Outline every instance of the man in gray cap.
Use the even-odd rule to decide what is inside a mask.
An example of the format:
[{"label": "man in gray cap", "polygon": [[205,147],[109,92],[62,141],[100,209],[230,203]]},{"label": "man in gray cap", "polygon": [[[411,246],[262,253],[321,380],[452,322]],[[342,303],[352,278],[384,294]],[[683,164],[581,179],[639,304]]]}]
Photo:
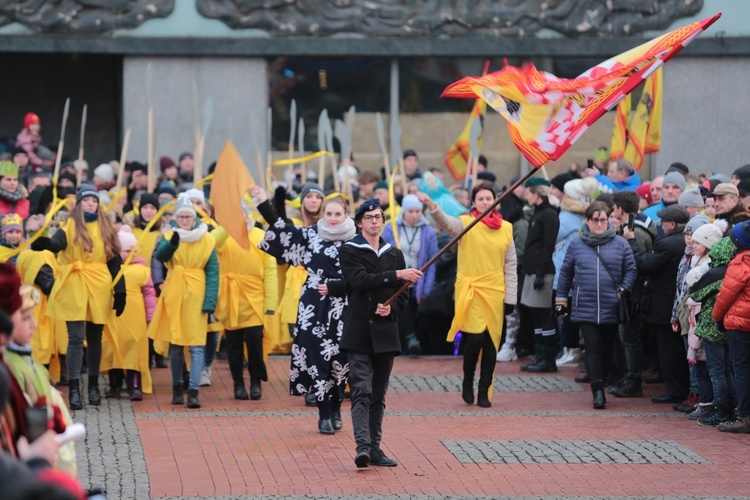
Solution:
[{"label": "man in gray cap", "polygon": [[695,188],[684,191],[678,198],[678,204],[687,210],[691,217],[702,210],[705,206],[705,202],[701,194],[699,189]]},{"label": "man in gray cap", "polygon": [[659,225],[660,220],[659,211],[673,204],[677,204],[680,196],[685,190],[686,186],[686,182],[684,176],[680,173],[676,171],[671,171],[664,176],[661,193],[662,197],[660,202],[650,207],[642,212],[653,220]]},{"label": "man in gray cap", "polygon": [[661,220],[664,236],[656,239],[651,252],[642,252],[634,237],[634,233],[625,227],[622,234],[629,242],[635,258],[639,273],[646,276],[643,298],[641,302],[641,314],[646,322],[646,333],[656,337],[661,370],[666,391],[663,395],[651,397],[653,403],[680,403],[687,396],[689,389],[689,376],[684,345],[679,331],[674,332],[671,323],[673,303],[676,292],[676,278],[680,261],[684,257],[685,245],[683,230],[690,218],[688,211],[677,204],[671,204],[657,213]]},{"label": "man in gray cap", "polygon": [[714,198],[715,202],[716,218],[728,221],[729,226],[725,234],[728,235],[734,225],[740,222],[750,219],[750,214],[742,205],[738,188],[734,183],[722,183],[717,185],[709,195]]}]

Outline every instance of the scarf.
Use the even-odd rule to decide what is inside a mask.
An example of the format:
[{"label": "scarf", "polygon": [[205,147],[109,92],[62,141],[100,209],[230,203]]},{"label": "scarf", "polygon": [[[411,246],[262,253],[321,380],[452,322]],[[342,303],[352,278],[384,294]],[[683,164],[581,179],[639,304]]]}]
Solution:
[{"label": "scarf", "polygon": [[0,198],[2,198],[9,202],[14,203],[18,202],[19,200],[23,198],[24,193],[22,188],[20,184],[16,191],[12,193],[1,188],[0,189]]},{"label": "scarf", "polygon": [[[502,216],[499,212],[492,211],[491,213],[484,217],[481,221],[491,229],[500,229],[502,222]],[[471,215],[476,218],[481,214],[475,207],[471,211]]]},{"label": "scarf", "polygon": [[318,232],[324,241],[330,242],[333,241],[346,241],[352,238],[356,235],[356,227],[353,220],[348,216],[344,221],[344,222],[337,226],[330,226],[326,223],[324,218],[319,219],[317,223]]},{"label": "scarf", "polygon": [[178,227],[174,227],[173,231],[180,235],[180,242],[189,243],[197,242],[207,233],[208,229],[207,225],[201,221],[198,226],[190,230],[185,230]]},{"label": "scarf", "polygon": [[91,213],[89,212],[84,211],[83,213],[85,222],[94,222],[98,220],[98,213],[96,212]]},{"label": "scarf", "polygon": [[10,341],[7,346],[7,349],[11,352],[24,356],[31,355],[32,351],[31,345],[27,344],[22,346],[12,341]]},{"label": "scarf", "polygon": [[610,227],[604,232],[600,234],[594,234],[586,230],[582,231],[580,235],[581,239],[589,246],[594,247],[602,245],[614,239],[615,235],[615,229]]}]

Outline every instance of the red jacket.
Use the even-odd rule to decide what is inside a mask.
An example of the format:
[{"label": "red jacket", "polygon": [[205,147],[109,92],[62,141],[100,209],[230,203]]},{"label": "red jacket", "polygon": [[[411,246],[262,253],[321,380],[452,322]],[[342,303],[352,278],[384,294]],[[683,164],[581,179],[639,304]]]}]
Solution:
[{"label": "red jacket", "polygon": [[0,217],[4,217],[11,213],[18,214],[22,219],[26,219],[29,215],[30,209],[30,203],[28,199],[24,198],[20,199],[15,203],[15,208],[13,203],[2,198],[0,198]]},{"label": "red jacket", "polygon": [[734,330],[750,332],[750,286],[750,251],[745,250],[735,256],[729,264],[712,313],[713,318],[718,322],[722,322],[727,330]]}]

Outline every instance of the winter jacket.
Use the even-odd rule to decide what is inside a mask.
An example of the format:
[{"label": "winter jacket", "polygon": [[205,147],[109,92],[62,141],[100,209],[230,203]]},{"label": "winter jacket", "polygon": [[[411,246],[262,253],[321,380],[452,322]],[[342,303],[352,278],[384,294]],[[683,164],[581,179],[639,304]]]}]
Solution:
[{"label": "winter jacket", "polygon": [[26,198],[22,198],[14,202],[1,197],[0,198],[0,216],[3,217],[13,213],[18,214],[22,219],[26,219],[30,214],[30,201]]},{"label": "winter jacket", "polygon": [[[429,226],[426,218],[423,215],[417,225],[420,229],[420,243],[417,267],[421,269],[438,251],[437,237],[434,230]],[[422,297],[430,295],[435,281],[435,266],[430,266],[424,273],[422,278],[416,284],[415,289],[417,302],[421,302]],[[381,235],[384,240],[394,246],[396,246],[392,224],[387,224],[384,229]],[[400,235],[403,231],[404,226],[403,219],[403,213],[398,218],[396,223],[399,229]],[[399,236],[402,243],[403,243],[403,237]]]},{"label": "winter jacket", "polygon": [[35,151],[37,147],[41,145],[42,141],[42,136],[38,133],[33,133],[28,129],[24,128],[17,136],[16,141],[16,147],[19,147],[25,150],[29,158],[30,164],[36,167],[42,165],[42,160],[37,156]]},{"label": "winter jacket", "polygon": [[688,295],[693,301],[701,303],[701,309],[696,316],[695,334],[702,339],[721,344],[727,344],[726,331],[718,325],[710,313],[714,308],[718,293],[721,288],[727,267],[736,249],[728,236],[713,245],[709,253],[711,259],[710,268],[697,282],[690,287]]},{"label": "winter jacket", "polygon": [[648,217],[652,220],[658,225],[660,224],[661,220],[657,213],[661,210],[666,206],[662,200],[658,203],[650,206],[643,210],[642,214]]},{"label": "winter jacket", "polygon": [[750,289],[748,285],[750,281],[750,250],[745,250],[738,253],[729,264],[712,313],[713,318],[718,322],[723,322],[725,329],[730,330],[750,332]]},{"label": "winter jacket", "polygon": [[646,280],[643,297],[641,303],[641,314],[645,320],[651,323],[665,325],[670,324],[674,297],[676,292],[676,278],[679,264],[684,255],[685,243],[683,233],[679,230],[656,239],[652,251],[647,253],[642,252],[636,240],[632,238],[628,240],[632,250],[639,274],[646,275]]},{"label": "winter jacket", "polygon": [[[148,281],[145,286],[141,287],[142,296],[143,294],[147,322],[150,322],[156,309],[157,302],[157,298],[154,286],[151,278],[149,277]],[[131,264],[140,264],[146,267],[146,260],[141,257],[136,257],[131,260]]]},{"label": "winter jacket", "polygon": [[555,275],[555,268],[552,257],[559,228],[558,213],[545,198],[542,203],[535,207],[530,223],[524,253],[524,271],[526,275]]},{"label": "winter jacket", "polygon": [[[685,280],[687,274],[691,267],[691,262],[693,254],[693,249],[686,246],[684,255],[679,264],[675,284],[676,288],[672,312],[671,323],[679,323],[679,317],[678,306],[682,301],[687,290]],[[682,331],[682,335],[686,335],[687,331]]]},{"label": "winter jacket", "polygon": [[637,172],[635,172],[630,176],[622,181],[614,182],[606,175],[598,174],[595,177],[601,184],[613,190],[622,191],[633,191],[642,184],[642,182]]},{"label": "winter jacket", "polygon": [[587,207],[581,202],[566,196],[562,201],[559,217],[559,226],[556,244],[552,257],[555,267],[556,272],[553,287],[556,291],[559,276],[559,272],[565,258],[566,252],[572,241],[577,238],[585,218],[584,214]]},{"label": "winter jacket", "polygon": [[[571,320],[575,322],[583,322],[599,324],[618,324],[619,300],[618,288],[631,291],[637,276],[636,266],[632,251],[626,240],[618,235],[603,244],[595,247],[589,246],[579,236],[570,244],[559,274],[557,294],[557,301],[567,301],[569,290],[573,287]],[[614,277],[614,282],[602,263],[602,259]],[[588,233],[588,226],[583,229]],[[601,259],[596,256],[597,252]]]}]

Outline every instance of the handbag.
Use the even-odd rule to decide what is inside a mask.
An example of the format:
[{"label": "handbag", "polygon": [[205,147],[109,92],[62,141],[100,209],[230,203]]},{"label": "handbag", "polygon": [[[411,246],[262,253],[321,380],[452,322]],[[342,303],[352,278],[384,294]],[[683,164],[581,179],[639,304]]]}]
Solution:
[{"label": "handbag", "polygon": [[[631,318],[632,303],[631,302],[630,292],[622,289],[618,285],[617,290],[619,299],[618,304],[618,323],[623,324],[630,322]],[[613,284],[616,283],[614,276],[602,258],[600,252],[596,251],[594,252],[610,277]]]}]

